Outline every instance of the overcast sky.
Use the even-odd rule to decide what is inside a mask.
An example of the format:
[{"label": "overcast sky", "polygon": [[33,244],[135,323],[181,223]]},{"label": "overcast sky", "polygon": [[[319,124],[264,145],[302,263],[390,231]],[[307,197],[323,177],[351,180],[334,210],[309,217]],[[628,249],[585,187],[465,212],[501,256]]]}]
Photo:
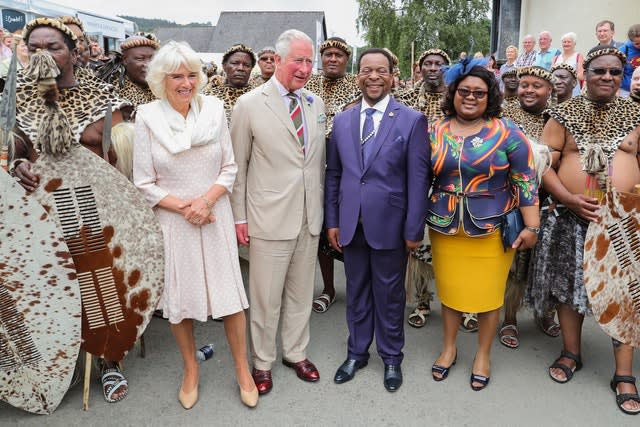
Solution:
[{"label": "overcast sky", "polygon": [[56,3],[91,12],[109,15],[125,15],[149,18],[157,18],[169,20],[182,24],[193,22],[205,22],[210,21],[216,25],[220,11],[324,11],[328,38],[334,35],[344,37],[350,44],[363,45],[362,39],[357,35],[355,22],[357,18],[358,8],[356,0],[264,0],[260,2],[256,0],[188,0],[184,1],[168,0],[51,0]]}]

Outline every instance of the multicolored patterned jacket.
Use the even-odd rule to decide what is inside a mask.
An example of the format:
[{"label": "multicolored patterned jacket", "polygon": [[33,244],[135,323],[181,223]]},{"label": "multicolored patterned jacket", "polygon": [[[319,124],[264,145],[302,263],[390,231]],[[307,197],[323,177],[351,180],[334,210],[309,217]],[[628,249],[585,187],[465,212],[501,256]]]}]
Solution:
[{"label": "multicolored patterned jacket", "polygon": [[430,130],[431,152],[431,160],[433,171],[433,179],[427,222],[433,230],[446,234],[457,234],[461,219],[466,235],[475,236],[492,233],[498,229],[502,215],[519,206],[538,206],[538,185],[533,165],[533,155],[527,138],[510,119],[489,119],[478,134],[466,137],[453,136],[450,127],[451,118],[444,118],[434,123]]}]

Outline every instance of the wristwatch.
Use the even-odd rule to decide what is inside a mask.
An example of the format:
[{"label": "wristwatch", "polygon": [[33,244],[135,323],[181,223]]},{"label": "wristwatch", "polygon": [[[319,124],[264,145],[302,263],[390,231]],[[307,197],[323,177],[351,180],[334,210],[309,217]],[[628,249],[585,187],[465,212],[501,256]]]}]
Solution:
[{"label": "wristwatch", "polygon": [[538,227],[526,226],[525,228],[529,231],[533,232],[534,234],[538,235],[540,231],[540,228]]}]

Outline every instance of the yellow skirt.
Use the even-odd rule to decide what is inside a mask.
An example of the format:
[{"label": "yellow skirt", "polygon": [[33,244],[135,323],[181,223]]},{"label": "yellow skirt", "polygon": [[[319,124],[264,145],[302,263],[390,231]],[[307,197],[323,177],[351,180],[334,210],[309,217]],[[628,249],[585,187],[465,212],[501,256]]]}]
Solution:
[{"label": "yellow skirt", "polygon": [[504,295],[508,274],[515,252],[512,248],[504,252],[499,231],[486,235],[474,237],[467,236],[461,229],[456,235],[445,235],[430,229],[429,234],[432,246],[433,266],[437,292],[442,304],[455,310],[463,312],[481,313],[498,309],[504,304]]}]

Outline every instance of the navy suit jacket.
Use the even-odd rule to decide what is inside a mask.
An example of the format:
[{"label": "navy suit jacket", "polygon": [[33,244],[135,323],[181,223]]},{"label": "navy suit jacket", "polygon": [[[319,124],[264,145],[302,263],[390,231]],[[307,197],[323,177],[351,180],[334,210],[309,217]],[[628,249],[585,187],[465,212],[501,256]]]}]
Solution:
[{"label": "navy suit jacket", "polygon": [[427,193],[431,179],[430,146],[426,119],[423,114],[401,104],[391,97],[376,135],[367,164],[363,164],[360,140],[360,104],[335,116],[332,135],[327,147],[327,167],[325,181],[325,224],[327,228],[339,228],[341,245],[346,246],[351,242],[359,221],[361,221],[367,242],[374,249],[395,249],[405,245],[405,240],[419,241],[423,239],[428,200]]}]

